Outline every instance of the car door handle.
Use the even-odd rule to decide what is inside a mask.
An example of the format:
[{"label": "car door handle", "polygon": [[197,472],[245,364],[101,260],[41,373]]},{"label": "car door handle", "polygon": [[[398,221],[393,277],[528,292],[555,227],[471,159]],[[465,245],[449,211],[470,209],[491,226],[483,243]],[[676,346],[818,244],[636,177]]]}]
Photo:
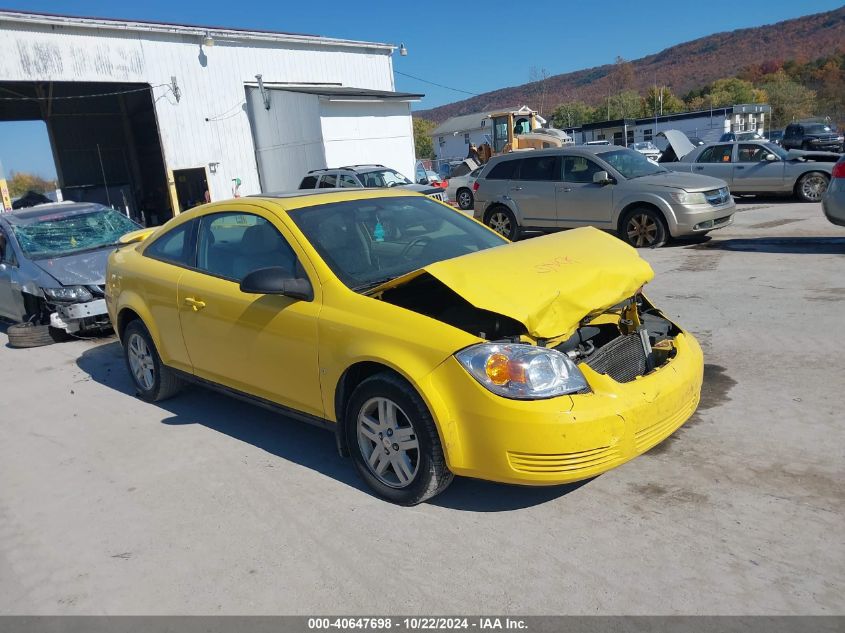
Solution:
[{"label": "car door handle", "polygon": [[746,167],[742,166],[736,166],[734,167],[738,170],[744,169]]},{"label": "car door handle", "polygon": [[192,308],[195,312],[200,310],[207,306],[206,305],[205,301],[199,300],[191,297],[187,297],[184,299],[184,303]]},{"label": "car door handle", "polygon": [[511,186],[510,191],[518,191],[522,190],[522,187],[520,186],[516,187],[512,187]]},{"label": "car door handle", "polygon": [[558,187],[556,190],[560,192],[571,192],[573,188],[569,187]]}]

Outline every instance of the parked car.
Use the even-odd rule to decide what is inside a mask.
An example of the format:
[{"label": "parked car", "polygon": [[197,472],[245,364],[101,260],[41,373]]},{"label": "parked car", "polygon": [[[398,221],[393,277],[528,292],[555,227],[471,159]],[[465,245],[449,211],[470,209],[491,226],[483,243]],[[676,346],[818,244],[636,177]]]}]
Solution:
[{"label": "parked car", "polygon": [[510,239],[516,239],[523,229],[551,230],[589,225],[617,232],[621,238],[636,247],[659,247],[670,237],[701,235],[730,224],[736,208],[725,181],[706,176],[674,173],[652,162],[636,151],[618,146],[575,147],[534,151],[529,154],[508,154],[492,158],[476,180],[474,216]]},{"label": "parked car", "polygon": [[829,221],[840,226],[845,226],[845,156],[844,154],[834,166],[832,171],[830,184],[822,200],[822,206],[825,214]]},{"label": "parked car", "polygon": [[[473,187],[476,179],[484,166],[477,166],[473,170],[458,176],[452,176],[448,182],[446,191],[450,200],[455,200],[457,205],[461,210],[468,211],[473,209],[474,201]],[[468,161],[474,163],[474,161]]]},{"label": "parked car", "polygon": [[777,145],[782,145],[782,141],[784,133],[783,130],[774,130],[769,133],[768,138],[769,141]]},{"label": "parked car", "polygon": [[814,154],[807,152],[788,152],[779,146],[767,141],[748,141],[744,142],[713,143],[694,149],[681,158],[679,162],[661,163],[674,171],[709,175],[726,181],[734,194],[794,194],[802,201],[819,202],[827,189],[832,168],[837,156],[833,154]]},{"label": "parked car", "polygon": [[104,295],[106,259],[123,234],[139,229],[138,225],[119,212],[93,203],[46,204],[0,214],[0,316],[15,323],[7,332],[11,345],[22,347],[53,343],[55,333],[50,328],[70,333],[108,328],[109,324]]},{"label": "parked car", "polygon": [[633,143],[630,148],[642,154],[654,162],[658,161],[661,155],[661,151],[655,144],[650,141],[643,142],[639,142]]},{"label": "parked car", "polygon": [[794,122],[786,126],[781,144],[784,149],[798,149],[808,151],[820,151],[841,152],[845,151],[843,143],[843,136],[836,131],[835,127],[819,122]]},{"label": "parked car", "polygon": [[420,175],[418,172],[417,184],[425,185],[429,185],[433,187],[438,187],[442,189],[446,189],[448,185],[447,179],[441,177],[436,171],[430,170],[424,170]]},{"label": "parked car", "polygon": [[212,387],[334,431],[339,452],[350,455],[361,478],[381,497],[408,506],[441,493],[456,475],[520,484],[551,485],[593,477],[643,453],[674,432],[697,408],[704,360],[696,340],[661,313],[639,291],[654,273],[635,251],[607,234],[590,227],[513,244],[449,206],[408,191],[352,189],[300,192],[207,204],[178,215],[143,241],[122,246],[109,258],[107,301],[138,396],[152,403],[173,396],[186,381]]},{"label": "parked car", "polygon": [[319,169],[309,171],[300,184],[299,189],[368,188],[397,188],[408,191],[418,192],[444,202],[448,202],[448,196],[442,187],[418,184],[413,183],[397,171],[377,164],[355,165],[332,169]]},{"label": "parked car", "polygon": [[744,141],[755,140],[762,140],[763,138],[759,133],[750,131],[748,132],[727,132],[722,134],[718,142]]}]

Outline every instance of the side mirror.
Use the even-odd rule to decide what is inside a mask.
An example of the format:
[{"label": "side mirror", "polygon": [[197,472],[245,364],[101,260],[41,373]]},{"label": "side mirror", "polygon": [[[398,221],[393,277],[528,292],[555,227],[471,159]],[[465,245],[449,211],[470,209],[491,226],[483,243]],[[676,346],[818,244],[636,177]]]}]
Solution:
[{"label": "side mirror", "polygon": [[607,171],[598,171],[593,174],[593,184],[605,185],[613,183],[614,181],[609,175]]},{"label": "side mirror", "polygon": [[768,161],[775,161],[777,160],[777,156],[771,153],[770,153],[765,156],[765,160]]},{"label": "side mirror", "polygon": [[291,277],[289,271],[280,267],[269,267],[253,271],[246,275],[240,284],[241,292],[252,294],[270,294],[283,295],[291,298],[309,301],[314,299],[313,288],[308,279]]}]

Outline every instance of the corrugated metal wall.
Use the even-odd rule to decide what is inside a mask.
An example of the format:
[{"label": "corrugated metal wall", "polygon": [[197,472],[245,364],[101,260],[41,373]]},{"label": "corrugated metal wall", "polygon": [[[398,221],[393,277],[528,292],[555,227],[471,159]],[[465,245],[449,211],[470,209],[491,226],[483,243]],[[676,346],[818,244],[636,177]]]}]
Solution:
[{"label": "corrugated metal wall", "polygon": [[[216,173],[208,173],[212,199],[230,197],[232,178],[242,179],[241,195],[258,193],[260,189],[255,150],[246,108],[245,82],[255,82],[255,75],[261,73],[265,82],[334,83],[353,87],[384,90],[393,90],[392,61],[386,49],[327,46],[317,44],[216,41],[215,46],[202,48],[199,36],[8,22],[0,18],[0,81],[41,81],[142,82],[152,85],[162,147],[168,170],[207,166],[217,162]],[[175,76],[180,94],[178,101],[170,86],[171,76]]]}]

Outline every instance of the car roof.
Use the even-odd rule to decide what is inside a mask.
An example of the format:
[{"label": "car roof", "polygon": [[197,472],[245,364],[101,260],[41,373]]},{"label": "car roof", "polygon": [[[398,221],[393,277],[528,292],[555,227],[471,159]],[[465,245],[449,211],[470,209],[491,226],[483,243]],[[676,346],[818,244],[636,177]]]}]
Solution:
[{"label": "car roof", "polygon": [[[253,195],[238,199],[244,201],[263,201],[269,203],[275,208],[281,207],[288,210],[334,202],[380,198],[391,198],[415,196],[428,197],[424,194],[407,189],[367,188],[360,188],[322,189],[310,189],[265,193]],[[194,209],[203,209],[208,205],[203,205]],[[216,201],[215,206],[220,205]],[[192,210],[184,213],[190,213]]]},{"label": "car roof", "polygon": [[531,156],[558,155],[579,156],[584,156],[597,155],[613,151],[628,149],[622,146],[612,145],[579,145],[564,147],[518,151],[508,153],[493,157],[487,164],[498,163],[506,160],[519,159]]},{"label": "car roof", "polygon": [[345,166],[333,168],[323,168],[310,170],[307,175],[318,175],[329,172],[338,171],[349,171],[358,173],[380,169],[392,169],[380,164],[359,164],[355,165]]}]

